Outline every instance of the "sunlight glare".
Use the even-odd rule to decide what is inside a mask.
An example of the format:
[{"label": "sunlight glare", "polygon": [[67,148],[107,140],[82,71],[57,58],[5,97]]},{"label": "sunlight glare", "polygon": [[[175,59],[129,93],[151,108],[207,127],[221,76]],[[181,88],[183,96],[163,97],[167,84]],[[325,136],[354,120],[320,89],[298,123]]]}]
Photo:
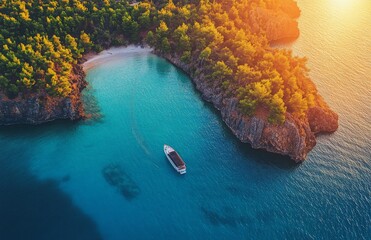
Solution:
[{"label": "sunlight glare", "polygon": [[361,0],[357,1],[353,0],[326,0],[327,3],[329,7],[329,10],[338,14],[345,15],[349,17],[351,16],[354,17],[354,14],[356,9],[360,4],[360,3],[364,1],[368,2],[370,0]]},{"label": "sunlight glare", "polygon": [[337,7],[342,8],[350,6],[353,2],[353,0],[330,0],[332,5],[335,5]]}]

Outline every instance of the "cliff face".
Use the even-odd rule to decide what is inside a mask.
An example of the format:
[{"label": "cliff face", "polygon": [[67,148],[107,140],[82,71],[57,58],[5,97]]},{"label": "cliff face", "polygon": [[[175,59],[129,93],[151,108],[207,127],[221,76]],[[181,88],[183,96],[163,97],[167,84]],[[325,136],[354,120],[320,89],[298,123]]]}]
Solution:
[{"label": "cliff face", "polygon": [[46,93],[29,94],[9,100],[4,94],[0,94],[0,125],[23,124],[38,124],[59,119],[65,119],[76,120],[84,117],[84,110],[80,94],[87,84],[84,79],[85,75],[80,65],[76,65],[74,69],[71,78],[73,88],[71,94],[67,97],[64,98],[60,97],[54,97],[50,96]]},{"label": "cliff face", "polygon": [[211,102],[221,113],[222,119],[235,135],[243,142],[251,144],[252,147],[258,149],[264,149],[270,152],[286,155],[295,161],[300,162],[304,160],[311,149],[316,145],[315,134],[325,132],[332,132],[336,130],[338,126],[338,115],[332,111],[321,101],[316,107],[309,109],[307,119],[297,119],[287,112],[285,122],[281,125],[277,125],[269,123],[266,117],[258,115],[251,117],[243,115],[238,107],[238,99],[231,97],[223,96],[221,89],[216,86],[210,86],[204,79],[202,75],[196,77],[193,75],[189,65],[183,63],[176,57],[168,55],[164,55],[156,53],[168,60],[176,66],[180,68],[191,76],[198,90],[202,93],[202,97],[207,101]]},{"label": "cliff face", "polygon": [[327,105],[325,106],[316,106],[312,108],[309,109],[307,114],[310,127],[312,132],[316,134],[326,132],[330,133],[336,131],[338,127],[338,115],[334,112],[329,109]]}]

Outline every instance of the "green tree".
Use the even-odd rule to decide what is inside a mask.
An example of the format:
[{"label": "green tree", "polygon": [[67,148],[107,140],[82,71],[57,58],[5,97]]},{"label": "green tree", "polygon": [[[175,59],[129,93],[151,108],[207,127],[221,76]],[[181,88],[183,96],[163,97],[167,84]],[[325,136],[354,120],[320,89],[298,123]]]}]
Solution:
[{"label": "green tree", "polygon": [[211,75],[212,79],[215,79],[221,81],[228,80],[228,78],[232,76],[233,72],[223,61],[217,61],[213,68],[213,72]]},{"label": "green tree", "polygon": [[167,53],[171,52],[169,51],[171,50],[169,41],[167,37],[163,37],[165,38],[162,38],[160,49],[163,51],[161,52]]}]

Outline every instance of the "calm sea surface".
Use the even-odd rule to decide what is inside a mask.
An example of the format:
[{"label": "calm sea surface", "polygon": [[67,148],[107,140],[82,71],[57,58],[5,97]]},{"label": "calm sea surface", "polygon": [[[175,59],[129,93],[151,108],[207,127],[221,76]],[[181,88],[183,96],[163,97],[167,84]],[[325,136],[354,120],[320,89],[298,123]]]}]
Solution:
[{"label": "calm sea surface", "polygon": [[[201,99],[188,77],[164,60],[148,53],[129,54],[89,69],[87,77],[91,87],[85,91],[87,105],[96,119],[80,123],[57,122],[34,127],[28,126],[0,127],[0,239],[89,239],[119,240],[124,239],[371,239],[371,112],[370,103],[371,75],[371,10],[369,1],[299,0],[302,16],[299,21],[302,36],[290,46],[296,54],[309,57],[310,74],[329,105],[339,114],[340,128],[335,134],[318,137],[318,144],[303,164],[295,165],[286,158],[255,150],[237,141],[223,123],[218,113]],[[187,162],[187,175],[179,176],[167,161],[163,153],[163,143],[172,145]]]}]

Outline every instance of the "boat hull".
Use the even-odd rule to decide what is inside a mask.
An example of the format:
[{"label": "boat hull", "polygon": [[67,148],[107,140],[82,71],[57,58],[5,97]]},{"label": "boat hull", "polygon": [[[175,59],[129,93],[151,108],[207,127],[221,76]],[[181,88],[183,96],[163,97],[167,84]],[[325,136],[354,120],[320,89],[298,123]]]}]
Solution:
[{"label": "boat hull", "polygon": [[164,145],[164,152],[168,160],[173,167],[177,172],[181,174],[185,174],[186,173],[186,169],[185,165],[182,167],[181,168],[176,166],[173,161],[169,155],[171,152],[175,152],[175,150],[169,146],[168,145]]}]

